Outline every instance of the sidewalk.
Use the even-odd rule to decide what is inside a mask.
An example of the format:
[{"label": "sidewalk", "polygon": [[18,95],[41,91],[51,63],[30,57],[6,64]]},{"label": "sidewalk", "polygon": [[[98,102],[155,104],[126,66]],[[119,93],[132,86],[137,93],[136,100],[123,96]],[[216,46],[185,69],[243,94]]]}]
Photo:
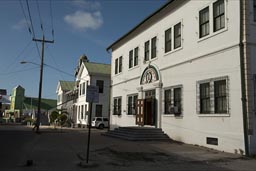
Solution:
[{"label": "sidewalk", "polygon": [[[51,170],[55,171],[94,170],[148,170],[174,170],[221,171],[226,171],[230,170],[239,171],[255,171],[256,165],[256,159],[247,159],[241,156],[217,151],[206,148],[190,145],[174,142],[158,142],[154,141],[142,142],[135,142],[102,136],[101,133],[107,130],[102,130],[92,129],[89,158],[89,164],[86,163],[87,141],[87,128],[66,128],[54,130],[54,129],[47,127],[41,127],[41,134],[37,135],[31,142],[26,145],[25,149],[26,153],[22,157],[18,164],[17,170],[35,170],[42,171]],[[31,160],[34,162],[30,166],[26,166],[27,160]]]}]

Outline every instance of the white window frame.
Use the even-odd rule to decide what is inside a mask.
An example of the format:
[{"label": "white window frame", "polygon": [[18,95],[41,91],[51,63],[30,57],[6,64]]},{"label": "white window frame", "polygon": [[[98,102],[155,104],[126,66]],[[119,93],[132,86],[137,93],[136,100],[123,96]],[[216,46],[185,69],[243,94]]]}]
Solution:
[{"label": "white window frame", "polygon": [[[130,50],[128,54],[128,68],[129,70],[134,68],[138,66],[139,62],[138,64],[139,60],[139,46],[136,46],[136,47]],[[130,65],[130,57],[132,57],[132,62]],[[137,56],[136,56],[136,48],[138,51],[137,52],[138,52]],[[136,57],[137,57],[137,63],[136,62]],[[132,56],[129,55],[133,54],[132,55]]]},{"label": "white window frame", "polygon": [[[134,100],[134,99],[137,95],[137,100],[138,98],[138,94],[129,94],[131,95],[127,95],[127,115],[135,115],[136,113],[136,103]],[[134,111],[131,112],[133,113],[129,113],[129,97],[133,98],[132,99],[132,104],[131,108],[134,109],[135,109]]]},{"label": "white window frame", "polygon": [[[122,96],[118,96],[120,97],[114,97],[113,100],[113,110],[112,115],[121,115],[122,114]],[[115,113],[115,100],[117,100],[117,110],[119,105],[120,107],[120,114],[119,112]],[[120,98],[120,103],[121,103],[120,105],[118,101],[119,101]]]},{"label": "white window frame", "polygon": [[[197,81],[197,100],[197,112],[198,116],[230,116],[229,101],[230,101],[229,98],[229,77],[227,76],[222,76],[224,77],[219,77],[207,79],[205,80]],[[215,102],[214,82],[218,81],[222,81],[220,80],[225,80],[226,82],[226,113],[216,113],[215,110]],[[200,85],[206,83],[210,83],[210,109],[209,113],[201,113],[200,106]]]},{"label": "white window frame", "polygon": [[[198,30],[197,35],[198,33],[198,42],[200,42],[214,36],[219,34],[228,30],[228,19],[227,6],[228,4],[226,0],[224,0],[224,15],[225,27],[216,31],[214,31],[214,18],[213,14],[214,10],[213,8],[213,4],[217,2],[219,0],[216,0],[204,6],[198,10],[197,18],[198,20]],[[205,36],[201,37],[200,36],[200,11],[201,11],[209,6],[209,34]]]},{"label": "white window frame", "polygon": [[[115,68],[114,71],[114,75],[117,75],[123,72],[123,56],[121,56],[119,57],[114,60],[114,64]],[[120,61],[122,58],[122,65],[120,69]]]},{"label": "white window frame", "polygon": [[[183,20],[178,20],[177,22],[164,30],[164,54],[167,55],[171,53],[173,53],[183,48]],[[181,32],[180,40],[181,38],[180,43],[181,45],[180,46],[175,48],[175,37],[174,32],[175,34],[174,27],[179,24],[180,24],[180,30],[181,28],[180,32]],[[166,46],[165,42],[166,44],[165,35],[166,31],[168,30],[171,29],[171,50],[170,50],[166,52]]]},{"label": "white window frame", "polygon": [[[183,98],[183,86],[181,85],[175,85],[177,86],[172,86],[164,88],[163,95],[163,106],[164,112],[163,112],[165,116],[171,115],[174,116],[174,115],[179,116],[183,116],[184,113],[183,110],[184,103]],[[175,114],[173,110],[170,109],[174,107],[175,107],[174,104],[174,89],[177,89],[175,88],[180,88],[181,90],[181,96],[180,94],[181,98],[180,96],[181,100],[181,106],[180,113],[176,114]],[[170,107],[172,107],[168,110],[170,110],[170,113],[168,113],[166,112],[165,95],[165,91],[166,91],[169,90],[171,91],[171,102]]]}]

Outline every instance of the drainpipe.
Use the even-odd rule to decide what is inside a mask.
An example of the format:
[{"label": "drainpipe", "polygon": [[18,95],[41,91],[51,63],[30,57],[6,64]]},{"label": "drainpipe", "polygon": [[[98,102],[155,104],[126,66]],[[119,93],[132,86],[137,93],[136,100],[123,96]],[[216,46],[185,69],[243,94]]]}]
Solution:
[{"label": "drainpipe", "polygon": [[[244,27],[244,14],[245,16],[244,9],[245,7],[244,0],[240,0],[240,44],[239,42],[240,50],[240,62],[241,80],[241,85],[242,103],[243,121],[244,138],[245,150],[245,155],[248,156],[249,156],[248,133],[248,125],[247,106],[246,92],[245,69],[245,64],[244,43],[243,41],[246,29]],[[246,38],[245,41],[246,43]]]}]

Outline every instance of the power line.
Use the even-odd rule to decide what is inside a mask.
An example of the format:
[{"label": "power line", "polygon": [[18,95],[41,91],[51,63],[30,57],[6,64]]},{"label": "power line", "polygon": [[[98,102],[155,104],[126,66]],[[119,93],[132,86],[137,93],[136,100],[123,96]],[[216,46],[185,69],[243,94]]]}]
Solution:
[{"label": "power line", "polygon": [[52,6],[52,0],[50,0],[50,13],[51,19],[52,31],[52,35],[54,41],[54,33],[53,20]]},{"label": "power line", "polygon": [[35,38],[35,34],[32,20],[29,6],[28,0],[26,0],[26,3],[28,11],[30,22],[33,36],[33,38]]},{"label": "power line", "polygon": [[47,64],[43,64],[46,66],[53,69],[58,71],[64,74],[74,77],[74,75],[61,70],[55,67],[51,66]]},{"label": "power line", "polygon": [[44,36],[44,32],[42,19],[39,6],[38,0],[36,0],[37,8],[40,20],[40,23],[41,29],[43,33]]},{"label": "power line", "polygon": [[[35,34],[32,20],[29,6],[28,0],[26,0],[26,3],[28,11],[30,22],[32,30],[33,38],[34,39],[35,38]],[[39,48],[37,42],[35,42],[37,50],[39,57],[40,59],[40,53]]]},{"label": "power line", "polygon": [[29,68],[27,69],[14,71],[6,73],[0,73],[0,75],[9,75],[18,73],[26,71],[33,70],[39,67],[32,67],[34,68]]},{"label": "power line", "polygon": [[22,4],[21,0],[19,0],[22,11],[23,14],[25,18],[28,29],[28,30],[30,34],[31,36],[32,34],[29,24],[27,17],[25,13],[25,10]]}]

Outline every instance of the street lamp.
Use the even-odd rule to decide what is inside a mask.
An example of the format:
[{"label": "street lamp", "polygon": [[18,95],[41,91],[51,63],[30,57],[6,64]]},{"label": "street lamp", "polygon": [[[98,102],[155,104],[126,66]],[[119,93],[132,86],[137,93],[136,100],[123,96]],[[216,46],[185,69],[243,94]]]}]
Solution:
[{"label": "street lamp", "polygon": [[[42,86],[43,70],[43,55],[42,55],[40,67],[40,73],[39,88],[38,103],[37,117],[35,125],[36,126],[32,129],[36,128],[36,131],[38,134],[39,130],[40,123],[41,111],[41,102]],[[36,65],[40,65],[32,62],[22,61],[19,63],[23,64],[30,63]]]}]

